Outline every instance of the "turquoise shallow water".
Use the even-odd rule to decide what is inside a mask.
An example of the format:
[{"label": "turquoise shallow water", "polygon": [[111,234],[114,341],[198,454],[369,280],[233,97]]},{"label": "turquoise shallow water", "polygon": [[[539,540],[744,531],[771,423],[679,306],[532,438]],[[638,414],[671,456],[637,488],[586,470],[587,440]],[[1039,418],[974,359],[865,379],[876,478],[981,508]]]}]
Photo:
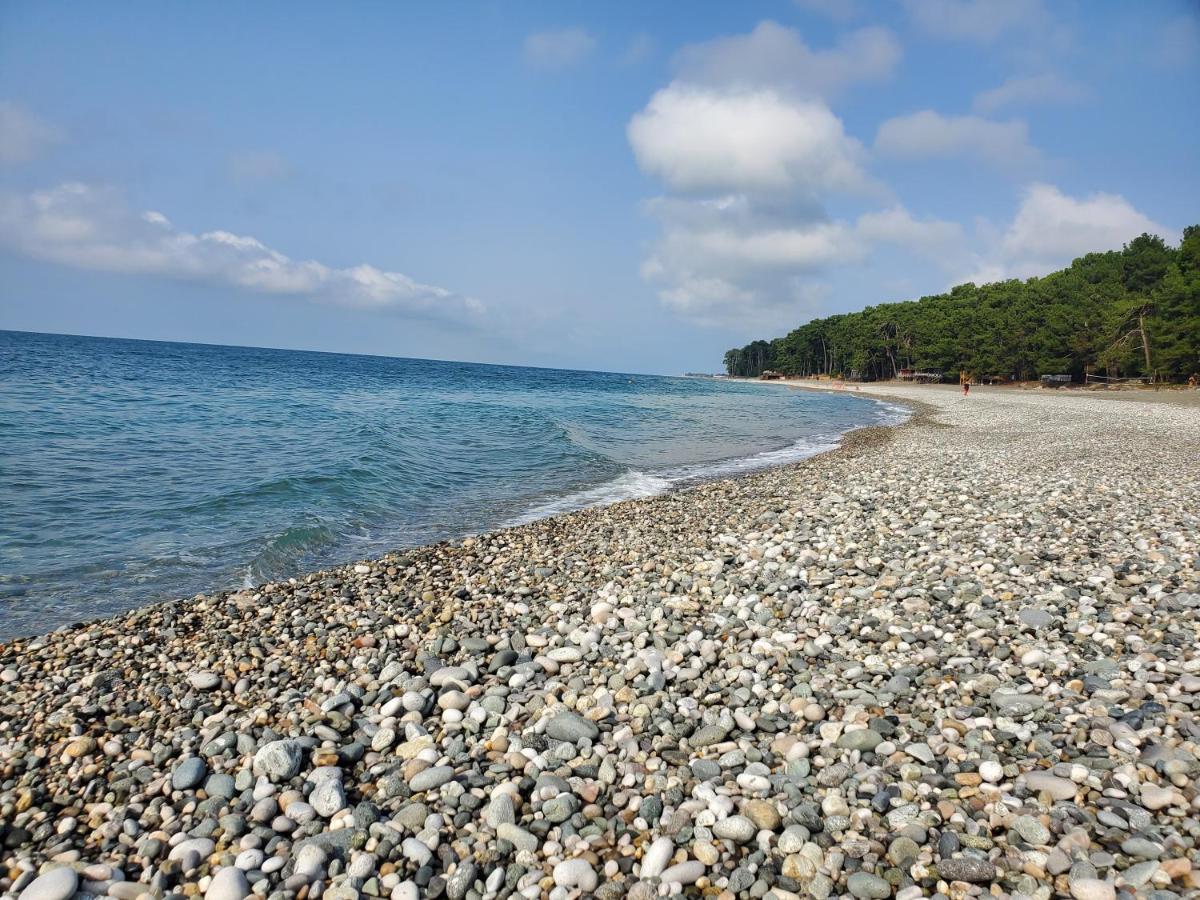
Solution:
[{"label": "turquoise shallow water", "polygon": [[143,603],[259,581],[605,502],[657,493],[678,485],[795,460],[829,447],[848,429],[897,419],[899,411],[867,400],[711,380],[581,372],[304,352],[0,332],[0,639],[120,611]]}]

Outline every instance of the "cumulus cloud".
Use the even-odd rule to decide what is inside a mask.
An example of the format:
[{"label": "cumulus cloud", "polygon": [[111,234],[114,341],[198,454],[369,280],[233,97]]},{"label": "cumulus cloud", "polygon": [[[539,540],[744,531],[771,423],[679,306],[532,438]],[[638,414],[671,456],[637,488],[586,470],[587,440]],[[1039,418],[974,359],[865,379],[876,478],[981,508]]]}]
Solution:
[{"label": "cumulus cloud", "polygon": [[662,229],[641,269],[644,278],[657,286],[662,304],[693,321],[723,326],[775,328],[794,322],[824,297],[824,273],[831,267],[861,260],[870,245],[855,222],[829,217],[823,204],[833,195],[881,196],[887,192],[864,172],[866,153],[828,106],[826,98],[849,85],[888,77],[900,57],[899,45],[888,30],[876,28],[856,30],[828,49],[811,49],[795,30],[765,21],[748,34],[722,38],[682,49],[675,57],[676,79],[656,93],[628,124],[627,135],[640,169],[662,181],[668,194],[647,204],[647,211]]},{"label": "cumulus cloud", "polygon": [[659,221],[663,232],[642,267],[643,278],[659,287],[659,297],[665,306],[695,322],[711,325],[772,328],[781,327],[800,313],[797,304],[815,299],[814,287],[829,266],[862,258],[862,248],[852,225],[826,218],[818,205],[774,204],[739,193],[707,198],[661,197],[647,203],[647,213]]},{"label": "cumulus cloud", "polygon": [[1045,73],[1040,75],[1012,77],[996,87],[977,94],[973,104],[975,110],[982,113],[992,113],[1006,106],[1020,106],[1075,103],[1087,97],[1085,89],[1079,84],[1052,73]]},{"label": "cumulus cloud", "polygon": [[22,105],[9,101],[0,101],[0,163],[11,164],[26,162],[38,156],[46,149],[61,139],[60,131],[37,117]]},{"label": "cumulus cloud", "polygon": [[1118,249],[1145,231],[1172,241],[1178,239],[1174,230],[1157,223],[1138,210],[1125,198],[1116,194],[1096,193],[1080,198],[1070,197],[1055,186],[1036,182],[1024,190],[1019,208],[1013,220],[982,253],[976,264],[976,271],[964,279],[981,283],[1015,277],[1024,278],[1045,274],[1070,264],[1073,259],[1090,252]]},{"label": "cumulus cloud", "polygon": [[1011,31],[1044,26],[1048,19],[1042,0],[904,0],[904,6],[915,24],[927,33],[939,37],[989,43]]},{"label": "cumulus cloud", "polygon": [[889,119],[880,125],[874,143],[875,150],[882,155],[908,160],[962,158],[974,159],[1002,168],[1018,168],[1038,161],[1039,153],[1029,144],[1027,124],[1016,120],[1000,122],[976,116],[944,116],[932,110],[922,111]]},{"label": "cumulus cloud", "polygon": [[841,121],[820,101],[791,99],[771,90],[723,90],[677,82],[657,92],[645,109],[634,116],[626,131],[640,168],[679,191],[779,191],[866,190],[870,185],[859,163],[863,151],[859,143],[845,134]]},{"label": "cumulus cloud", "polygon": [[532,33],[526,37],[523,47],[523,56],[526,62],[535,67],[550,70],[564,69],[582,62],[593,52],[596,46],[596,39],[582,28],[574,27]]},{"label": "cumulus cloud", "polygon": [[798,31],[771,21],[763,21],[749,34],[721,38],[685,48],[677,54],[675,62],[680,80],[695,84],[722,87],[768,87],[805,96],[828,96],[854,83],[880,81],[891,75],[902,56],[900,44],[891,32],[881,27],[864,28],[845,35],[834,47],[815,51],[806,44]]},{"label": "cumulus cloud", "polygon": [[463,318],[483,312],[480,302],[367,264],[338,269],[315,261],[295,260],[251,237],[218,230],[196,234],[178,229],[159,211],[132,211],[114,190],[68,182],[52,189],[25,194],[0,195],[0,244],[32,258],[82,269],[159,276],[228,286],[262,294],[306,297],[315,301],[365,309],[386,310],[430,318]]}]

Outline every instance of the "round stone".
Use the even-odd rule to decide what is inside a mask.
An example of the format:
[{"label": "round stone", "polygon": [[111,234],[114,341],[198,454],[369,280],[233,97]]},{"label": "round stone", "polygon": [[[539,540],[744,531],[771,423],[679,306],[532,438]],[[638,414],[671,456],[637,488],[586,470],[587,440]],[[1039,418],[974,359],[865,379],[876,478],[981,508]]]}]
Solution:
[{"label": "round stone", "polygon": [[78,876],[75,871],[65,866],[49,870],[42,874],[29,883],[19,895],[19,900],[66,900],[75,894],[79,881]]},{"label": "round stone", "polygon": [[221,678],[217,673],[209,671],[196,671],[188,674],[187,679],[190,685],[197,690],[207,691],[215,688],[221,683]]},{"label": "round stone", "polygon": [[756,826],[749,818],[739,815],[734,815],[715,823],[712,828],[712,832],[717,837],[739,843],[747,843],[752,840],[757,832]]},{"label": "round stone", "polygon": [[892,896],[892,887],[887,881],[880,877],[870,873],[860,871],[851,874],[847,880],[847,888],[852,895],[860,900],[884,900]]},{"label": "round stone", "polygon": [[986,760],[979,764],[978,771],[981,778],[988,783],[999,783],[1003,778],[1003,767],[999,762],[992,760]]},{"label": "round stone", "polygon": [[173,790],[188,790],[200,784],[207,774],[207,767],[205,762],[198,757],[191,757],[182,761],[173,771],[171,781]]}]

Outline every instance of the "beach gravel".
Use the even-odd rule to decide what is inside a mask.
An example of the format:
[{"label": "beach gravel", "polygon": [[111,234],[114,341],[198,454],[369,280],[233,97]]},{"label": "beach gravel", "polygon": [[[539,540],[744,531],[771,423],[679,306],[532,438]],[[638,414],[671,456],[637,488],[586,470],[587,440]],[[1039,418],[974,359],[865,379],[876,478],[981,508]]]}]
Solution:
[{"label": "beach gravel", "polygon": [[703,897],[784,900],[800,897],[1176,899],[1200,894],[1200,578],[1200,415],[1194,406],[1040,392],[875,388],[860,393],[913,403],[919,414],[906,426],[853,433],[839,450],[798,464],[242,589],[191,598],[0,645],[0,897],[36,900],[107,896],[132,900],[288,900]]}]

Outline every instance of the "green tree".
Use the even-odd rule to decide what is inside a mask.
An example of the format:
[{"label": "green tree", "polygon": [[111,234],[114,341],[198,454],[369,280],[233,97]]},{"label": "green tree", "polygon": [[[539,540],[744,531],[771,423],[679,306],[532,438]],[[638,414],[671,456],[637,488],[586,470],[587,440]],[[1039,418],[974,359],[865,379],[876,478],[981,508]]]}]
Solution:
[{"label": "green tree", "polygon": [[756,376],[766,367],[801,376],[836,375],[867,380],[891,378],[903,367],[938,370],[953,378],[963,369],[974,375],[1029,379],[1045,374],[1069,373],[1078,380],[1101,369],[1112,375],[1144,375],[1181,381],[1200,369],[1200,226],[1189,226],[1178,249],[1158,237],[1143,233],[1119,251],[1085,254],[1062,271],[1023,281],[1013,280],[986,285],[962,284],[943,294],[869,307],[859,312],[813,320],[770,342],[759,340],[725,353],[726,370],[731,374]]}]

